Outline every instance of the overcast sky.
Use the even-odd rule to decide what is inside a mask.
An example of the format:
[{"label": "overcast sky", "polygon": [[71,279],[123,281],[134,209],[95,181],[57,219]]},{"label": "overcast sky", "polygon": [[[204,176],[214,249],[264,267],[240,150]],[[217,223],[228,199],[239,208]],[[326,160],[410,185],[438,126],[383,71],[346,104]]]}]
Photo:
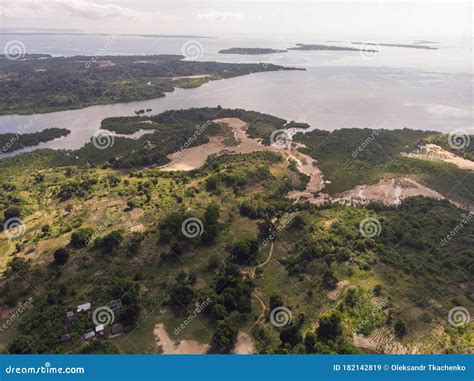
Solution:
[{"label": "overcast sky", "polygon": [[89,32],[176,34],[214,35],[241,34],[257,35],[266,34],[283,34],[368,35],[376,37],[381,35],[427,37],[433,36],[460,37],[466,38],[472,36],[473,9],[471,2],[437,1],[433,2],[421,1],[364,1],[360,2],[318,1],[223,0],[209,1],[177,0],[171,1],[147,0],[0,0],[0,28],[36,28],[77,29]]}]

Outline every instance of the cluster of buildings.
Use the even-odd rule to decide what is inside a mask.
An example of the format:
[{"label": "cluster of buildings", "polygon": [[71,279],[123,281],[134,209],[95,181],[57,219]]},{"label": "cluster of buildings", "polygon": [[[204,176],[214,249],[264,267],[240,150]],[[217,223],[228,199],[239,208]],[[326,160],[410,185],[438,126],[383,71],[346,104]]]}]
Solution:
[{"label": "cluster of buildings", "polygon": [[[64,333],[61,337],[61,342],[66,342],[71,340],[71,335],[69,332],[69,327],[71,323],[75,320],[78,315],[85,314],[90,314],[92,306],[90,302],[78,305],[75,312],[71,310],[66,312],[66,316],[64,328]],[[103,336],[105,332],[106,324],[98,324],[94,327],[89,329],[83,333],[82,337],[85,342],[96,336]],[[121,335],[124,329],[123,325],[120,323],[112,324],[108,330],[108,336],[109,338]],[[122,300],[112,300],[107,304],[107,308],[111,310],[115,314],[119,312],[123,309]]]}]

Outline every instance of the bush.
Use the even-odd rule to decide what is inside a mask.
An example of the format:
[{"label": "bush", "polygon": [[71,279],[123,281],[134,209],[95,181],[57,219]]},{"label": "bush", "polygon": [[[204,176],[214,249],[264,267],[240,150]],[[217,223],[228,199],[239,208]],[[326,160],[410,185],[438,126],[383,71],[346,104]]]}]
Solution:
[{"label": "bush", "polygon": [[82,228],[72,233],[71,238],[71,243],[70,241],[71,246],[75,247],[76,248],[82,248],[88,246],[94,233],[94,229],[92,228]]},{"label": "bush", "polygon": [[54,259],[55,263],[59,265],[63,265],[66,264],[69,258],[69,254],[68,250],[64,248],[60,248],[54,252]]}]

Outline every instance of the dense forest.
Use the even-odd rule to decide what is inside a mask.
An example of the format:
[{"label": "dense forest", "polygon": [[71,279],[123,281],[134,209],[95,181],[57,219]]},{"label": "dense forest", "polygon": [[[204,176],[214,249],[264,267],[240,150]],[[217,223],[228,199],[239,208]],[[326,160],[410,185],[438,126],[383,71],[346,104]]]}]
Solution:
[{"label": "dense forest", "polygon": [[72,131],[62,128],[48,128],[39,132],[19,134],[15,133],[10,133],[0,134],[0,147],[2,147],[0,154],[12,152],[19,149],[30,146],[35,146],[41,143],[53,140],[68,135]]}]

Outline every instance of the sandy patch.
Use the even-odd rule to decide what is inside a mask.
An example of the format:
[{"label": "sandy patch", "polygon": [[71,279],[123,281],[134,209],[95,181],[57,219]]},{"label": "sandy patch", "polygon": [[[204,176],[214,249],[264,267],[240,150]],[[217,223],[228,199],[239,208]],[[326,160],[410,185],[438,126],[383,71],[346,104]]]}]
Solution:
[{"label": "sandy patch", "polygon": [[247,333],[240,331],[238,334],[237,341],[234,348],[232,352],[234,354],[252,354],[256,353],[255,345],[254,344],[251,338]]},{"label": "sandy patch", "polygon": [[178,152],[174,153],[167,158],[171,160],[168,164],[160,167],[161,170],[166,171],[188,171],[199,168],[204,165],[209,155],[222,153],[221,152],[226,148],[223,142],[223,137],[211,137],[209,142],[199,146],[188,148]]},{"label": "sandy patch", "polygon": [[304,191],[292,191],[288,192],[287,197],[294,200],[297,202],[307,200],[314,204],[321,204],[327,201],[327,195],[323,194],[318,194],[316,197],[314,193],[321,191],[324,187],[324,182],[322,173],[316,165],[317,162],[309,156],[298,151],[296,147],[292,145],[291,149],[287,154],[297,162],[297,167],[300,172],[310,177],[310,179]]},{"label": "sandy patch", "polygon": [[103,60],[101,61],[97,61],[96,63],[99,68],[112,67],[117,65],[110,60]]},{"label": "sandy patch", "polygon": [[362,185],[338,195],[333,201],[349,205],[365,205],[372,201],[378,201],[388,205],[399,205],[406,197],[423,196],[438,199],[445,199],[441,194],[410,179],[406,178],[401,179],[384,179],[375,184],[366,185]]},{"label": "sandy patch", "polygon": [[204,78],[211,77],[211,75],[209,74],[201,74],[199,75],[181,76],[172,77],[170,78],[174,81],[182,79],[189,79]]},{"label": "sandy patch", "polygon": [[140,224],[133,226],[129,228],[129,231],[133,233],[140,233],[144,232],[146,228],[145,227],[143,224]]},{"label": "sandy patch", "polygon": [[474,171],[474,162],[463,158],[456,155],[434,144],[425,144],[427,145],[420,146],[416,152],[406,154],[402,152],[402,156],[432,161],[442,161],[454,164],[461,169]]},{"label": "sandy patch", "polygon": [[212,121],[216,123],[224,124],[233,129],[235,139],[240,143],[238,145],[229,147],[224,144],[224,138],[219,136],[211,137],[208,143],[198,146],[185,149],[168,156],[171,162],[165,165],[160,167],[161,170],[170,171],[182,170],[187,171],[199,168],[204,165],[209,155],[216,154],[221,154],[225,152],[244,153],[248,153],[265,150],[276,150],[273,148],[265,146],[256,140],[250,138],[246,135],[247,123],[237,118],[220,118]]},{"label": "sandy patch", "polygon": [[176,344],[169,336],[165,329],[164,325],[160,323],[155,326],[154,333],[157,339],[157,345],[161,347],[164,354],[206,354],[209,348],[209,345],[200,343],[196,341],[190,340],[183,340]]}]

